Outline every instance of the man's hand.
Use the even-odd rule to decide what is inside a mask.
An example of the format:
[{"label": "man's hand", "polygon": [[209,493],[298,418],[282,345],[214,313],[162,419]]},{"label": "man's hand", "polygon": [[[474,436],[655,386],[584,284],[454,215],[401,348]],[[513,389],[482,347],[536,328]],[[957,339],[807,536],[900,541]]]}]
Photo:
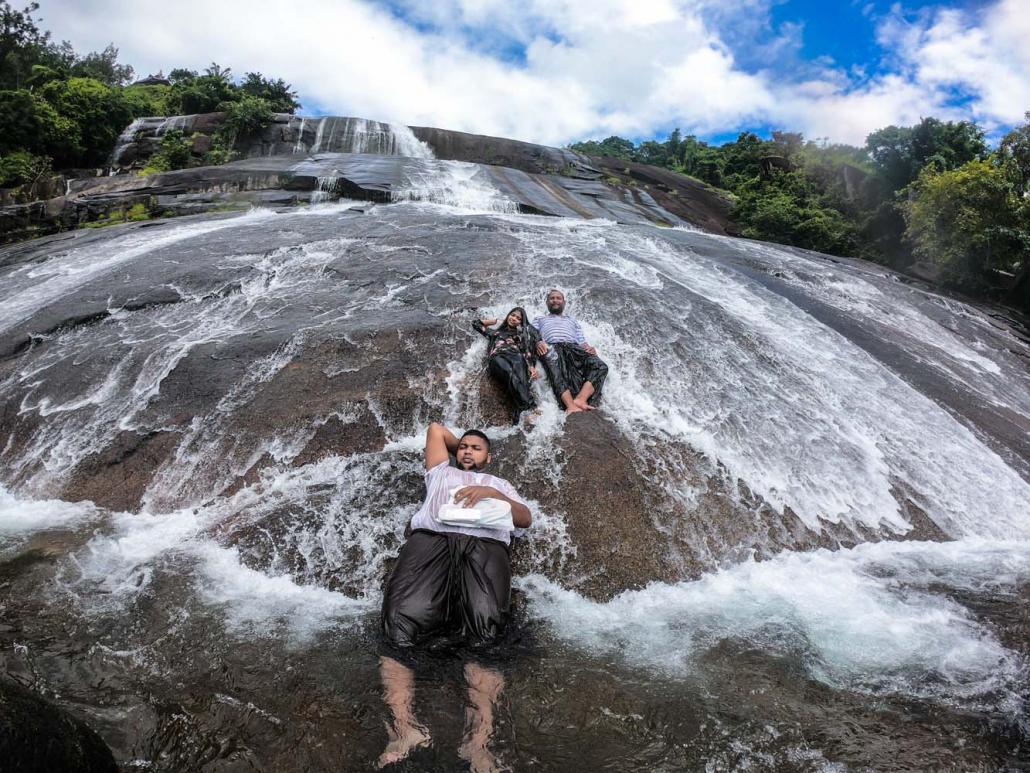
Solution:
[{"label": "man's hand", "polygon": [[546,342],[540,341],[537,345],[537,351],[538,355],[543,356],[547,354],[549,348]]},{"label": "man's hand", "polygon": [[596,348],[592,346],[587,343],[583,343],[581,346],[588,354],[592,355],[596,355]]},{"label": "man's hand", "polygon": [[462,488],[456,492],[454,499],[455,504],[468,508],[472,507],[483,499],[492,498],[508,501],[507,497],[496,489],[488,486],[468,486]]},{"label": "man's hand", "polygon": [[509,497],[497,489],[489,486],[468,486],[460,489],[455,493],[454,503],[467,508],[472,507],[481,500],[486,498],[497,499],[507,503],[511,506],[513,523],[517,528],[528,528],[532,522],[532,516],[528,507],[524,504]]}]

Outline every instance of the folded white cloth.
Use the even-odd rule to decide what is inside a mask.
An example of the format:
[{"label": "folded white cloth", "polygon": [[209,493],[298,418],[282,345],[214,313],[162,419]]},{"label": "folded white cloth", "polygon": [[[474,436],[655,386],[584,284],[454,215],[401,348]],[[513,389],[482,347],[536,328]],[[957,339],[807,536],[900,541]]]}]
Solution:
[{"label": "folded white cloth", "polygon": [[511,506],[508,502],[491,498],[482,499],[472,507],[465,507],[454,503],[455,494],[465,486],[450,489],[447,503],[441,506],[438,513],[438,520],[448,525],[508,531],[514,530],[514,526],[511,513]]}]

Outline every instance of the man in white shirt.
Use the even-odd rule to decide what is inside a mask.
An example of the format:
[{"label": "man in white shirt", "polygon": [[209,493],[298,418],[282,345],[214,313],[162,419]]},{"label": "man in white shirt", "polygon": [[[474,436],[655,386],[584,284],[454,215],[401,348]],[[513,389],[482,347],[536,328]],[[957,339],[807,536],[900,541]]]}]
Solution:
[{"label": "man in white shirt", "polygon": [[[455,633],[472,644],[494,641],[503,631],[509,616],[511,573],[508,530],[448,524],[439,519],[441,508],[451,503],[450,492],[457,487],[454,503],[471,508],[485,498],[509,504],[514,527],[521,530],[530,526],[532,518],[529,508],[508,481],[480,471],[491,461],[489,437],[474,429],[458,438],[441,424],[431,423],[426,434],[425,455],[427,496],[411,522],[411,533],[400,552],[385,591],[382,612],[382,630],[393,647],[410,648],[435,633]],[[394,717],[387,747],[379,759],[379,767],[402,760],[416,748],[432,743],[428,729],[415,719],[412,708],[414,678],[411,670],[394,657],[381,656],[381,669],[387,702]],[[492,770],[495,762],[487,746],[492,730],[492,708],[504,684],[500,674],[470,661],[465,666],[471,708],[465,739],[458,753],[477,771]],[[449,455],[454,454],[457,466],[450,466]]]},{"label": "man in white shirt", "polygon": [[582,327],[572,316],[565,314],[566,300],[564,294],[559,289],[551,289],[546,296],[546,305],[549,313],[535,319],[533,325],[539,332],[542,340],[537,344],[537,353],[542,357],[552,389],[560,405],[569,413],[594,410],[600,400],[602,388],[608,372],[607,366],[597,355],[596,349],[586,341]]}]

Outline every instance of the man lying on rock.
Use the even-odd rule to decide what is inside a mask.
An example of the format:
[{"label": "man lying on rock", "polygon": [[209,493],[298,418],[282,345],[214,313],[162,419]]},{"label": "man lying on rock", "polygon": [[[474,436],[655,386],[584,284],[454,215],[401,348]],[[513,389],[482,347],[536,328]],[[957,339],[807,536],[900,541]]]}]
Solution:
[{"label": "man lying on rock", "polygon": [[534,320],[533,325],[539,332],[542,339],[537,346],[537,353],[542,356],[552,389],[559,403],[567,413],[594,410],[600,400],[602,388],[608,371],[607,366],[596,354],[596,349],[587,343],[581,326],[572,316],[564,314],[566,304],[565,295],[559,290],[551,288],[546,297],[546,305],[549,313]]},{"label": "man lying on rock", "polygon": [[[426,499],[411,521],[411,530],[386,586],[382,610],[382,630],[388,642],[380,663],[386,701],[394,717],[387,747],[378,760],[380,767],[405,759],[415,748],[432,744],[428,729],[416,720],[412,708],[414,677],[412,670],[401,662],[417,646],[439,636],[472,649],[497,641],[509,618],[511,569],[509,547],[511,531],[531,526],[530,509],[507,480],[482,472],[491,459],[489,438],[479,430],[469,430],[459,438],[439,423],[431,423],[427,431],[424,454]],[[466,733],[458,754],[478,773],[496,770],[496,762],[487,745],[493,732],[493,707],[504,685],[501,673],[469,659],[464,667],[469,693]],[[450,453],[455,456],[457,466],[450,466]]]}]

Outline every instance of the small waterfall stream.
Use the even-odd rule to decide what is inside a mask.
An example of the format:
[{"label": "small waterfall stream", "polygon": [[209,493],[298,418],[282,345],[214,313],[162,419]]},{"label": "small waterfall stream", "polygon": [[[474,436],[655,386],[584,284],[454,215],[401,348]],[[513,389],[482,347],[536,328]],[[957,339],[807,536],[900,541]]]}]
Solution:
[{"label": "small waterfall stream", "polygon": [[[9,673],[47,685],[98,727],[128,770],[176,770],[226,767],[365,769],[385,744],[375,653],[375,623],[383,578],[422,495],[421,441],[430,419],[484,426],[498,442],[501,469],[532,499],[536,525],[517,549],[520,630],[496,750],[514,769],[823,769],[904,767],[1004,769],[1026,749],[1030,501],[1025,440],[1014,428],[1030,426],[1030,345],[985,311],[903,285],[890,275],[792,250],[687,231],[515,214],[471,165],[434,160],[407,129],[369,122],[298,119],[311,152],[398,152],[419,159],[418,173],[390,206],[357,207],[351,202],[81,233],[43,253],[21,246],[0,250],[0,338],[11,344],[0,364],[0,568],[7,584],[1,660]],[[557,284],[611,369],[602,419],[623,445],[593,460],[593,475],[637,476],[646,499],[635,513],[604,512],[563,499],[563,491],[588,482],[565,444],[581,419],[562,415],[538,383],[543,415],[532,430],[510,427],[483,377],[483,342],[470,331],[471,310],[497,317],[516,304],[540,313],[544,292]],[[678,576],[599,597],[584,590],[601,567],[586,564],[574,534],[584,521],[605,532],[631,516],[658,535]],[[463,685],[429,668],[426,720],[460,736]],[[328,174],[318,186],[328,196],[338,179]],[[640,557],[613,553],[610,566]]]}]

